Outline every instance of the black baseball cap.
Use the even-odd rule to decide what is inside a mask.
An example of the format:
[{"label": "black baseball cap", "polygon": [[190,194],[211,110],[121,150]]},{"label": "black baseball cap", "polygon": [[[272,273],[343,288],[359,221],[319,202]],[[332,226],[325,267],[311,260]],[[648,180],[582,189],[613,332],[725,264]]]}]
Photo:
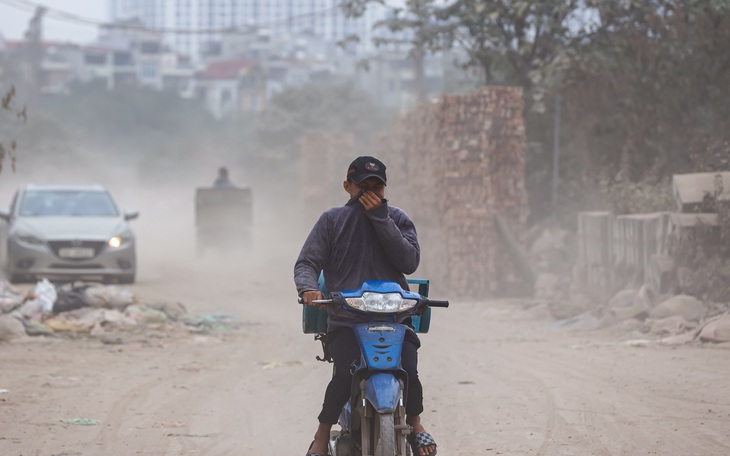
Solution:
[{"label": "black baseball cap", "polygon": [[357,184],[370,177],[377,177],[385,184],[387,183],[386,172],[386,166],[379,160],[371,156],[360,156],[353,161],[350,165],[347,172],[347,180]]}]

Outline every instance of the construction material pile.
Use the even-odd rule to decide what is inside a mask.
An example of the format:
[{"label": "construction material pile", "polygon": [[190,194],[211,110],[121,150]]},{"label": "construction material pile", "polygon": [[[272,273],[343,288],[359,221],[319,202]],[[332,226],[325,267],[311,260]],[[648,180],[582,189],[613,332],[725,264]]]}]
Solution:
[{"label": "construction material pile", "polygon": [[416,224],[422,247],[422,274],[439,283],[439,289],[448,290],[449,295],[481,297],[492,295],[504,284],[519,282],[514,259],[498,231],[496,217],[500,217],[508,227],[513,241],[520,246],[524,245],[528,209],[525,185],[525,158],[526,142],[524,128],[522,90],[514,87],[484,87],[471,94],[445,96],[433,103],[421,106],[400,120],[390,134],[380,138],[375,148],[387,160],[390,176],[398,176],[389,182],[389,192],[397,195],[398,206],[405,208]]}]

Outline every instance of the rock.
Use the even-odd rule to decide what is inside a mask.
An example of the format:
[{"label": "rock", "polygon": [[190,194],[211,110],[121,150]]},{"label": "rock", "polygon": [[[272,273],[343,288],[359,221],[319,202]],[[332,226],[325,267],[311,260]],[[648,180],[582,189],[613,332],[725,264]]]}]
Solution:
[{"label": "rock", "polygon": [[157,310],[163,312],[170,320],[175,321],[180,321],[183,316],[187,314],[187,310],[183,304],[179,302],[162,302],[158,303],[147,303],[146,306],[151,309]]},{"label": "rock", "polygon": [[580,315],[574,316],[574,317],[559,321],[555,323],[555,327],[565,328],[580,331],[589,331],[597,329],[603,326],[601,321],[593,314],[587,312]]},{"label": "rock", "polygon": [[668,336],[677,335],[685,332],[690,329],[693,329],[696,325],[689,323],[684,317],[677,315],[652,321],[649,332],[659,336]]},{"label": "rock", "polygon": [[640,320],[635,318],[630,318],[619,323],[617,326],[622,332],[631,333],[643,333],[643,327],[645,323]]},{"label": "rock", "polygon": [[638,290],[621,290],[614,295],[608,303],[607,314],[614,322],[617,322],[634,318],[647,311],[646,304],[640,297]]},{"label": "rock", "polygon": [[723,315],[707,323],[702,329],[699,336],[700,340],[715,342],[730,342],[730,315]]},{"label": "rock", "polygon": [[647,285],[643,285],[639,290],[637,298],[647,311],[649,311],[657,305],[659,299],[653,287]]},{"label": "rock", "polygon": [[661,319],[676,316],[680,316],[687,320],[696,322],[702,320],[705,316],[707,312],[707,307],[699,300],[693,296],[683,295],[676,295],[660,303],[649,312],[649,316],[654,319]]},{"label": "rock", "polygon": [[547,271],[559,269],[563,269],[568,262],[568,253],[567,249],[570,232],[557,226],[547,226],[542,231],[532,244],[529,250],[529,256],[538,271]]},{"label": "rock", "polygon": [[16,318],[8,315],[0,316],[0,342],[5,342],[21,338],[27,337],[26,331],[23,323]]},{"label": "rock", "polygon": [[572,300],[556,300],[554,301],[549,301],[547,306],[550,313],[556,320],[560,320],[569,319],[585,313],[588,309],[580,302]]},{"label": "rock", "polygon": [[553,290],[559,279],[559,276],[555,274],[545,273],[539,273],[534,286],[535,290],[534,294],[536,299],[541,299],[545,300],[553,298],[555,294],[554,290]]},{"label": "rock", "polygon": [[167,315],[162,311],[145,307],[147,306],[132,305],[127,308],[125,312],[126,316],[142,324],[154,324],[165,323],[169,321]]},{"label": "rock", "polygon": [[688,343],[694,341],[696,336],[694,331],[689,331],[682,334],[667,337],[660,340],[660,341],[663,344],[675,346],[673,345],[680,345]]},{"label": "rock", "polygon": [[122,345],[127,343],[126,338],[119,334],[105,334],[100,337],[101,343],[107,345]]}]

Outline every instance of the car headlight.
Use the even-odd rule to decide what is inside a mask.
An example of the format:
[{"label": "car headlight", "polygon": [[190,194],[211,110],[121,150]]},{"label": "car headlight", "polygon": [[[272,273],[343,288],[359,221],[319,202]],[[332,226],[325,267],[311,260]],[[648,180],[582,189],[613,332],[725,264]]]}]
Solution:
[{"label": "car headlight", "polygon": [[369,312],[384,313],[393,313],[406,311],[411,309],[417,304],[417,300],[413,299],[404,299],[400,293],[376,293],[366,292],[359,298],[346,298],[347,304],[356,309]]},{"label": "car headlight", "polygon": [[17,240],[23,243],[33,245],[40,245],[45,244],[43,240],[31,234],[25,233],[21,233],[16,236]]},{"label": "car headlight", "polygon": [[132,238],[121,236],[115,236],[111,238],[110,238],[108,242],[108,246],[112,248],[118,248],[130,242]]}]

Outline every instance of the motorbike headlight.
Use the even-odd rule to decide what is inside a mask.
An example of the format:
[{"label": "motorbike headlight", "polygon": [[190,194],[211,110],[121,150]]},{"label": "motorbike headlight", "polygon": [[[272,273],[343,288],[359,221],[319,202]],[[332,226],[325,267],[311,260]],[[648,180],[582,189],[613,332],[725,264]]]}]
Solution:
[{"label": "motorbike headlight", "polygon": [[400,293],[376,293],[366,292],[359,298],[346,298],[347,304],[356,309],[369,312],[384,313],[395,313],[409,310],[417,304],[417,300],[411,299],[404,299]]},{"label": "motorbike headlight", "polygon": [[26,233],[22,233],[17,235],[17,240],[21,242],[26,244],[37,245],[41,245],[45,242],[43,240],[31,234]]}]

